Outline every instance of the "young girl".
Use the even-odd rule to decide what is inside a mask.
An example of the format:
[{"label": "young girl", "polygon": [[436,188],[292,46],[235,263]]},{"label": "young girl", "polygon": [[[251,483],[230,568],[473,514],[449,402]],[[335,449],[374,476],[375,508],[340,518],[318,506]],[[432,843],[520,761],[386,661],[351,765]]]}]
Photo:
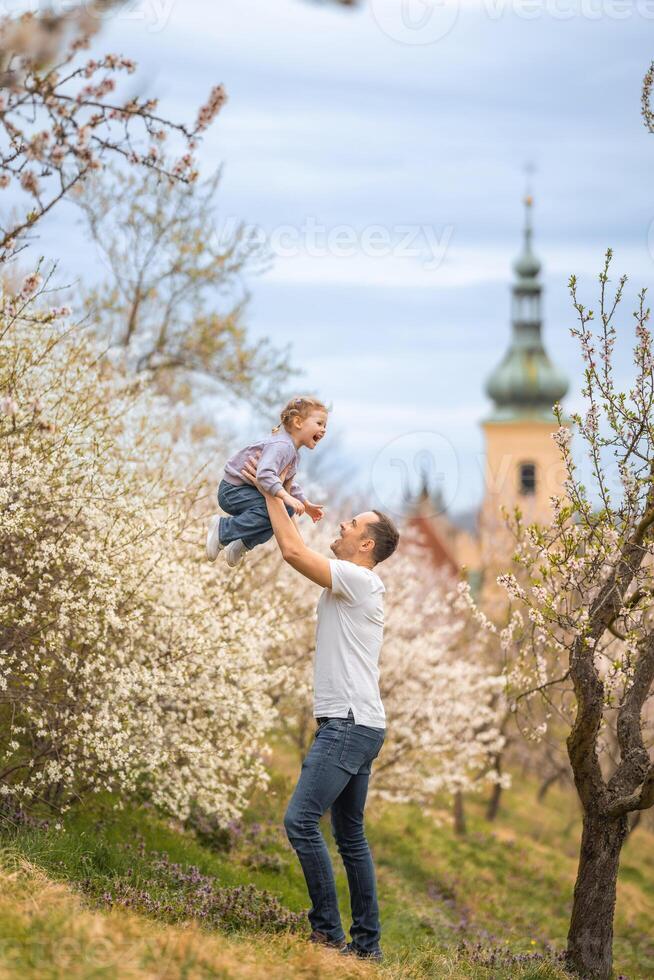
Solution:
[{"label": "young girl", "polygon": [[[311,503],[295,480],[300,448],[304,447],[313,450],[325,434],[328,411],[322,403],[312,397],[300,397],[291,400],[281,412],[280,423],[272,431],[272,435],[263,440],[245,447],[228,460],[218,491],[218,504],[230,517],[215,516],[212,520],[207,534],[206,551],[208,559],[213,562],[221,550],[225,548],[227,565],[234,567],[246,552],[270,539],[273,533],[264,497],[257,488],[248,483],[241,475],[241,471],[250,457],[260,452],[257,465],[257,480],[266,492],[279,497],[285,502],[289,514],[308,514],[315,523],[323,517],[323,506]],[[286,469],[285,480],[292,480],[289,493],[282,484],[282,474]]]}]

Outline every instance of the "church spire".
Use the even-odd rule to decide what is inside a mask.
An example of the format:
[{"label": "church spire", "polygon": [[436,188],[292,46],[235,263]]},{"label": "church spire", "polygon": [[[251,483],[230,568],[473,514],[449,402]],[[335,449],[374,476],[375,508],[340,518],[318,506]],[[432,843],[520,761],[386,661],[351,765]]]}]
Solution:
[{"label": "church spire", "polygon": [[509,347],[502,361],[487,380],[486,392],[494,402],[494,409],[489,421],[508,421],[523,418],[553,419],[552,406],[565,395],[568,388],[567,380],[549,360],[542,341],[542,285],[540,279],[541,263],[532,250],[533,228],[533,197],[528,193],[524,200],[525,213],[522,250],[513,266],[516,276],[512,288],[512,333]]},{"label": "church spire", "polygon": [[541,263],[532,251],[533,228],[532,221],[533,197],[528,193],[524,199],[525,215],[523,237],[523,250],[514,263],[514,269],[519,279],[527,281],[534,280],[539,276],[541,269]]}]

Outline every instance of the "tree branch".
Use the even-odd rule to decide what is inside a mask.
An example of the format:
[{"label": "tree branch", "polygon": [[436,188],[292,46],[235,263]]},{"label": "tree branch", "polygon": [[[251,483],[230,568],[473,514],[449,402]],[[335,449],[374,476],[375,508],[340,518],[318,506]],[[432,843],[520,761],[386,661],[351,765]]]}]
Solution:
[{"label": "tree branch", "polygon": [[611,819],[622,816],[630,812],[648,809],[654,805],[654,763],[650,763],[648,770],[642,783],[634,792],[615,801],[603,808],[603,814]]}]

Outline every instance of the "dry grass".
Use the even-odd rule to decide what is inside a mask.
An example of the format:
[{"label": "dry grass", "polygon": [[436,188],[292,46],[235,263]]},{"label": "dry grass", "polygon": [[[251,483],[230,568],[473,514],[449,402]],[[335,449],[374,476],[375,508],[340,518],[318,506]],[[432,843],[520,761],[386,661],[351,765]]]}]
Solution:
[{"label": "dry grass", "polygon": [[333,954],[289,938],[269,937],[245,941],[204,932],[193,924],[182,927],[164,926],[142,917],[123,912],[94,912],[85,907],[83,901],[68,886],[52,882],[40,871],[24,861],[5,855],[3,868],[0,872],[0,979],[5,980],[32,980],[106,978],[125,980],[198,980],[206,978],[236,978],[246,980],[288,980],[289,976],[309,980],[316,978],[363,978],[371,976],[370,965],[336,958]]},{"label": "dry grass", "polygon": [[[536,783],[521,777],[504,799],[500,817],[493,825],[485,822],[482,800],[468,800],[468,836],[455,835],[448,811],[371,802],[368,829],[378,871],[385,962],[382,967],[344,959],[285,931],[262,933],[250,922],[210,922],[184,901],[188,881],[180,894],[159,868],[162,853],[185,869],[196,868],[222,888],[253,886],[277,897],[284,908],[303,914],[308,906],[304,876],[281,830],[281,814],[293,780],[277,771],[272,789],[255,800],[244,822],[253,835],[242,834],[226,851],[163,819],[151,807],[134,805],[116,810],[112,797],[88,802],[67,814],[63,832],[21,829],[3,834],[0,840],[0,979],[161,978],[248,977],[268,979],[367,977],[388,980],[519,980],[559,980],[565,975],[547,952],[564,949],[579,846],[578,803],[569,789],[553,788],[545,803],[535,804]],[[615,926],[615,973],[637,980],[654,977],[654,835],[645,820],[627,843],[622,856]],[[111,905],[125,883],[136,886],[151,899],[140,914]],[[347,882],[331,842],[344,925],[349,925]]]},{"label": "dry grass", "polygon": [[[123,911],[93,912],[68,885],[52,882],[45,874],[17,854],[3,852],[0,865],[0,980],[114,980],[215,980],[225,978],[237,980],[361,980],[368,978],[408,980],[443,978],[497,977],[507,975],[459,962],[456,957],[425,949],[421,955],[386,967],[338,957],[336,953],[311,946],[307,942],[288,936],[251,936],[246,939],[205,932],[196,925],[169,926]],[[565,976],[554,969],[534,964],[523,971],[520,967],[509,975],[531,980],[556,980]]]}]

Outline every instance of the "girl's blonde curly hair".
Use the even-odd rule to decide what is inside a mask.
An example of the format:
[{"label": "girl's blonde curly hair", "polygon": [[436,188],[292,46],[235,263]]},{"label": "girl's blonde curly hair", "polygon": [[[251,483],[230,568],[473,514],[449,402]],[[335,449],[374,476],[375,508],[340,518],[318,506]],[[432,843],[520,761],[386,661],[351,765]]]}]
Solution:
[{"label": "girl's blonde curly hair", "polygon": [[280,414],[280,423],[273,428],[271,432],[275,433],[279,431],[282,425],[288,431],[293,417],[298,417],[303,420],[307,418],[313,411],[320,410],[328,412],[329,410],[322,402],[315,398],[308,396],[302,396],[291,399],[283,409]]}]

